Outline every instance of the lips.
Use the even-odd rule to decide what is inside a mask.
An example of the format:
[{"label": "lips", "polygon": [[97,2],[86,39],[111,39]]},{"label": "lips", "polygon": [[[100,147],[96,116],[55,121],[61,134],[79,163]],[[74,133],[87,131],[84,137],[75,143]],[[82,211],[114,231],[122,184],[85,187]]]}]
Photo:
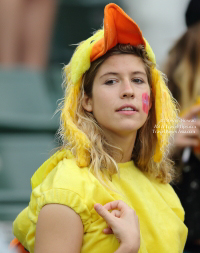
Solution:
[{"label": "lips", "polygon": [[134,105],[126,104],[117,109],[117,111],[138,111],[136,107]]}]

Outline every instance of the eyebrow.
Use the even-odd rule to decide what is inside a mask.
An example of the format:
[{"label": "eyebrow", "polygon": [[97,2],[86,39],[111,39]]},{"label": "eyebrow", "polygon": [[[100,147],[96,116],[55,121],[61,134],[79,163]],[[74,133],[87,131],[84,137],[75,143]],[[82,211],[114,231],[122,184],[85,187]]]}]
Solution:
[{"label": "eyebrow", "polygon": [[[146,78],[147,76],[148,75],[144,72],[140,71],[135,71],[130,73],[136,75],[137,74],[141,74],[145,76]],[[108,72],[99,77],[101,78],[107,75],[119,75],[119,73],[113,72]]]}]

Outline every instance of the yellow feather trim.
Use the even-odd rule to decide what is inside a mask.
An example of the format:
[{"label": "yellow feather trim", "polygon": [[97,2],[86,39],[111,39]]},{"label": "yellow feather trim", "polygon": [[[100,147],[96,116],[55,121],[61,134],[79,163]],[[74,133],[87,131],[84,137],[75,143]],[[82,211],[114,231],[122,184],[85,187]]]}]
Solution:
[{"label": "yellow feather trim", "polygon": [[104,37],[104,30],[99,30],[92,36],[80,44],[76,50],[71,60],[71,79],[73,84],[77,84],[82,76],[90,67],[90,55],[92,48],[93,44],[97,41]]},{"label": "yellow feather trim", "polygon": [[90,151],[89,153],[91,143],[85,133],[78,129],[76,125],[77,119],[76,115],[78,98],[80,93],[83,74],[90,68],[90,55],[92,48],[93,43],[97,41],[102,38],[104,34],[104,30],[99,30],[92,36],[78,46],[72,58],[70,63],[66,66],[64,70],[66,75],[66,93],[64,105],[61,115],[61,119],[63,124],[64,132],[64,136],[70,144],[72,148],[75,148],[76,154],[77,164],[81,167],[89,166],[90,162]]},{"label": "yellow feather trim", "polygon": [[144,38],[146,45],[145,49],[146,49],[147,54],[151,62],[154,62],[152,63],[156,64],[156,60],[155,55],[151,47],[146,39]]},{"label": "yellow feather trim", "polygon": [[164,80],[160,71],[155,68],[152,68],[152,91],[154,95],[155,100],[156,122],[155,130],[157,135],[157,139],[156,150],[154,156],[154,161],[158,163],[161,162],[161,161],[167,150],[170,136],[173,136],[175,128],[176,128],[178,122],[176,104],[175,100],[173,98],[171,93],[166,85]]}]

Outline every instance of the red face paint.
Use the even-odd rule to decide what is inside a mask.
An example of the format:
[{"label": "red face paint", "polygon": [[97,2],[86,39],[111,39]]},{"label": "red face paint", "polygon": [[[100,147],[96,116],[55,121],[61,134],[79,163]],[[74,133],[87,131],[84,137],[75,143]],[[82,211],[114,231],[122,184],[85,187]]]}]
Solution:
[{"label": "red face paint", "polygon": [[147,93],[143,93],[142,95],[142,99],[143,111],[147,114],[148,114],[149,108],[149,104],[150,98],[148,94]]}]

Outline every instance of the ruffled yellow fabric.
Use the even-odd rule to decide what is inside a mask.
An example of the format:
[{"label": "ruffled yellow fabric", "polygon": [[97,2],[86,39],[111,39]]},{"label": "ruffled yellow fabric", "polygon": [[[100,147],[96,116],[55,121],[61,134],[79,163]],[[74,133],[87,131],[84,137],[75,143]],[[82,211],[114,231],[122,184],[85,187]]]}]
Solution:
[{"label": "ruffled yellow fabric", "polygon": [[51,170],[55,168],[55,167],[59,162],[65,158],[66,158],[70,159],[74,157],[73,156],[69,150],[63,149],[62,151],[58,151],[44,163],[39,167],[39,168],[34,174],[31,179],[31,182],[32,190],[38,186],[46,177],[51,171]]},{"label": "ruffled yellow fabric", "polygon": [[107,235],[102,232],[107,226],[106,222],[98,215],[94,209],[94,203],[100,203],[103,205],[111,201],[117,200],[121,199],[136,211],[140,221],[141,243],[139,253],[182,253],[187,235],[187,229],[183,222],[184,218],[184,212],[178,198],[169,184],[162,184],[158,180],[150,178],[136,167],[132,161],[126,163],[118,164],[120,171],[120,178],[116,174],[112,176],[111,185],[117,192],[107,189],[85,168],[80,169],[77,165],[74,157],[70,151],[63,150],[57,153],[41,166],[31,179],[33,187],[29,206],[20,213],[13,224],[13,232],[15,236],[24,246],[30,253],[34,253],[34,249],[36,225],[40,211],[44,205],[53,203],[68,206],[74,210],[80,217],[82,221],[84,229],[83,242],[81,253],[98,253],[105,252],[110,253],[115,251],[119,246],[118,241],[114,235]]},{"label": "ruffled yellow fabric", "polygon": [[[36,225],[38,218],[39,213],[43,206],[47,204],[60,204],[68,206],[73,209],[76,213],[80,215],[82,222],[84,225],[84,233],[90,224],[88,220],[91,215],[87,207],[80,196],[72,191],[68,191],[64,189],[51,189],[45,192],[38,198],[33,195],[29,206],[20,213],[16,219],[13,224],[13,232],[15,236],[30,253],[34,253],[35,235]],[[37,190],[33,194],[40,194]]]}]

